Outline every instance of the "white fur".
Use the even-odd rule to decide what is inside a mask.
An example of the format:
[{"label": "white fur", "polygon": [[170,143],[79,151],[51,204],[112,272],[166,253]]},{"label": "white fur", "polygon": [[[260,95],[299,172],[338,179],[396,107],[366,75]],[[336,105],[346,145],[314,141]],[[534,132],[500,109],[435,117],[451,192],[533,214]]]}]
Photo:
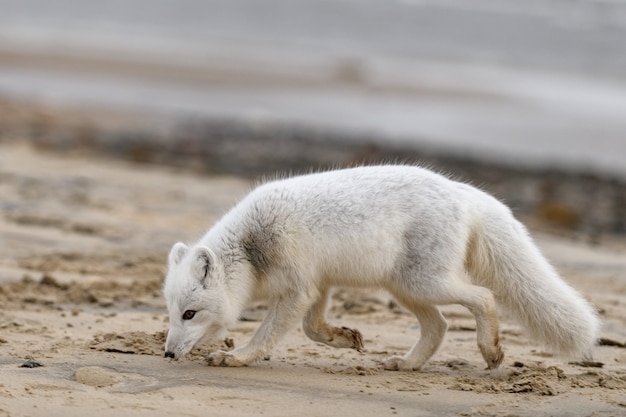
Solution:
[{"label": "white fur", "polygon": [[[421,338],[406,355],[389,359],[385,364],[386,369],[418,369],[436,352],[448,327],[436,305],[457,303],[465,306],[476,316],[478,345],[489,368],[497,368],[503,357],[498,338],[497,303],[512,313],[534,339],[562,353],[590,358],[600,324],[592,307],[571,287],[564,282],[541,254],[524,228],[504,205],[480,190],[418,167],[389,165],[338,170],[270,182],[255,189],[224,217],[198,242],[189,247],[179,242],[172,248],[164,290],[170,316],[170,328],[166,344],[166,355],[177,358],[186,355],[204,336],[219,337],[233,324],[252,297],[263,295],[269,298],[269,313],[248,344],[229,352],[213,352],[208,359],[211,365],[240,366],[262,359],[296,319],[303,319],[303,329],[311,339],[337,347],[361,348],[361,335],[357,330],[331,326],[324,318],[329,290],[334,286],[383,287],[415,315],[421,324]],[[185,310],[197,310],[193,319],[182,320]]]}]

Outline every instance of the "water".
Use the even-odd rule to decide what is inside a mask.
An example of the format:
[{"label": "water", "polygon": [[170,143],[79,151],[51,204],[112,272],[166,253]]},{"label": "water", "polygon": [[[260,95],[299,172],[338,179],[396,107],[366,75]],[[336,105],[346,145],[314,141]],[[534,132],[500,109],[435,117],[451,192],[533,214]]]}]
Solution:
[{"label": "water", "polygon": [[556,165],[581,167],[626,176],[626,26],[626,3],[605,1],[422,0],[263,0],[180,0],[90,1],[0,0],[0,95],[64,104],[137,108],[174,116],[233,117],[256,121],[294,122],[378,135],[383,141],[393,141],[528,165]]}]

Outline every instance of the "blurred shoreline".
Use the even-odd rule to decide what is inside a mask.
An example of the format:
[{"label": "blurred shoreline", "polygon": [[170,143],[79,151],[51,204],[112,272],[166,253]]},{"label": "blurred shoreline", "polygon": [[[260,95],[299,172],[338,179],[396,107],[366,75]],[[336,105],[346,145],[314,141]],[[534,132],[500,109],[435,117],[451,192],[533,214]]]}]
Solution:
[{"label": "blurred shoreline", "polygon": [[75,50],[18,50],[0,46],[0,96],[6,100],[72,109],[85,108],[151,115],[161,125],[172,130],[188,120],[223,120],[252,125],[294,125],[317,130],[339,132],[342,136],[354,138],[357,147],[361,136],[372,138],[377,145],[464,156],[509,165],[540,169],[545,166],[626,178],[626,166],[621,158],[626,152],[626,83],[492,67],[431,62],[385,63],[381,67],[356,60],[344,59],[303,63],[281,61],[273,64],[249,57],[236,59],[229,57],[194,61],[189,58],[167,61],[165,56],[138,54],[134,56],[103,54],[97,51]]},{"label": "blurred shoreline", "polygon": [[89,108],[74,109],[11,101],[0,101],[0,143],[28,143],[39,149],[77,156],[85,155],[116,158],[134,163],[168,166],[205,175],[234,175],[258,180],[264,177],[363,164],[402,162],[424,165],[482,187],[507,203],[525,221],[556,232],[573,234],[593,243],[607,235],[626,233],[626,181],[620,177],[580,169],[549,166],[526,166],[477,158],[471,155],[458,155],[379,141],[379,137],[294,124],[265,123],[231,119],[190,118],[165,120],[151,114]]}]

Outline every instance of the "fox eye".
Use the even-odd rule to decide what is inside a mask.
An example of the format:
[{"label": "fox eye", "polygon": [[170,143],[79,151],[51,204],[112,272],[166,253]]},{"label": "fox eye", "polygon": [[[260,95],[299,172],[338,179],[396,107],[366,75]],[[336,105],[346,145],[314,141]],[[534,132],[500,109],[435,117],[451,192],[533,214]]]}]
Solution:
[{"label": "fox eye", "polygon": [[196,312],[195,310],[187,310],[183,313],[182,318],[184,320],[190,320],[195,316]]}]

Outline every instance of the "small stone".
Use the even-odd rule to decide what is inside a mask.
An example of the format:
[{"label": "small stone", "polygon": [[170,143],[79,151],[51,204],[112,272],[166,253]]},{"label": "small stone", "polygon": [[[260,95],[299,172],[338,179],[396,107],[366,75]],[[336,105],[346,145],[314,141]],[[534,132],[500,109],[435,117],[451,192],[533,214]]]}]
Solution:
[{"label": "small stone", "polygon": [[26,368],[33,368],[42,367],[43,365],[39,362],[33,359],[30,359],[26,361],[19,367]]}]

